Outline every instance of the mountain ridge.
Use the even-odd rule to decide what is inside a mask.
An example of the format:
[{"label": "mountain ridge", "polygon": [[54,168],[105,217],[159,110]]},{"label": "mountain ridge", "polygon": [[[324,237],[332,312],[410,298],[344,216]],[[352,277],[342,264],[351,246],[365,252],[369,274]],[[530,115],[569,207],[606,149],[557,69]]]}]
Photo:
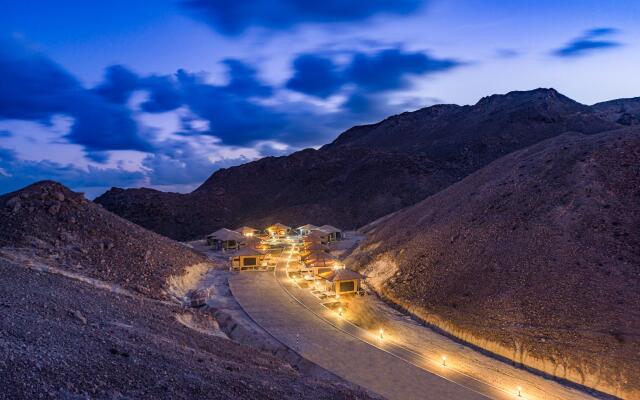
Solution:
[{"label": "mountain ridge", "polygon": [[578,103],[552,89],[535,89],[485,97],[473,105],[436,105],[386,118],[378,123],[353,127],[344,132],[333,141],[317,150],[306,149],[282,157],[268,157],[235,167],[218,170],[193,192],[186,194],[171,194],[145,189],[110,190],[95,200],[111,211],[162,234],[180,240],[200,237],[220,227],[246,224],[263,225],[279,220],[290,225],[327,223],[344,228],[357,228],[386,214],[415,203],[435,193],[494,160],[513,151],[568,131],[591,134],[617,128],[621,125],[589,106]]}]

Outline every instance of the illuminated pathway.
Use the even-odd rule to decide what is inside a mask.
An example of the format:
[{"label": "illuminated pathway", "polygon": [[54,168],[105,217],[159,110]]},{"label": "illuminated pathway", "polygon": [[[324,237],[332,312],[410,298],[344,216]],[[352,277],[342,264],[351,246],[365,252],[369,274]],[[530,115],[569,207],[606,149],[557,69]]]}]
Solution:
[{"label": "illuminated pathway", "polygon": [[275,274],[255,272],[233,274],[229,279],[231,290],[239,303],[252,319],[270,334],[306,358],[341,377],[390,399],[517,399],[517,394],[506,392],[463,375],[450,368],[437,364],[394,344],[391,340],[379,338],[341,319],[334,313],[322,306],[314,296],[289,282],[284,271],[285,261],[281,259]]},{"label": "illuminated pathway", "polygon": [[313,313],[303,307],[282,289],[272,274],[262,273],[241,273],[230,276],[230,286],[234,295],[242,307],[251,317],[258,324],[270,334],[311,361],[345,379],[390,399],[487,399],[483,395],[423,370],[391,354],[379,349],[328,324]]}]

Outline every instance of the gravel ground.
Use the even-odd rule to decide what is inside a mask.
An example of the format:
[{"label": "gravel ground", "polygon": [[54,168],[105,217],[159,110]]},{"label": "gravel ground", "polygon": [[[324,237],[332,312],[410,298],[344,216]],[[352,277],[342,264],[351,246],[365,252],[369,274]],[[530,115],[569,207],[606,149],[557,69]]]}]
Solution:
[{"label": "gravel ground", "polygon": [[367,398],[365,394],[337,384],[304,377],[288,365],[272,356],[219,337],[215,321],[205,314],[185,310],[169,303],[152,300],[136,294],[124,295],[96,288],[86,283],[53,274],[35,271],[0,259],[0,388],[0,399],[27,399],[44,398],[67,399],[258,399],[296,399],[307,398],[330,399]]}]

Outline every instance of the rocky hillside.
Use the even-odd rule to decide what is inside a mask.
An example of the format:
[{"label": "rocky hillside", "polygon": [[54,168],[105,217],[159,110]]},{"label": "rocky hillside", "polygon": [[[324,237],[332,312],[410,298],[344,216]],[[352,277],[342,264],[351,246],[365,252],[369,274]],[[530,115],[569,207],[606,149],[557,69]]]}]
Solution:
[{"label": "rocky hillside", "polygon": [[439,191],[492,161],[513,151],[569,131],[591,134],[617,128],[621,125],[609,115],[573,101],[552,89],[537,90],[485,97],[473,106],[439,105],[391,117],[377,124],[355,127],[343,133],[332,143],[318,150],[307,149],[285,157],[269,157],[233,168],[219,170],[194,192],[187,194],[164,193],[147,189],[112,189],[95,200],[108,209],[132,221],[162,234],[181,240],[200,237],[222,226],[259,225],[279,220],[290,225],[327,223],[344,228],[359,227],[379,217],[417,202]]},{"label": "rocky hillside", "polygon": [[611,121],[627,126],[640,124],[640,97],[635,98],[621,99],[608,101],[596,104],[593,107],[600,116]]},{"label": "rocky hillside", "polygon": [[369,399],[368,395],[342,383],[314,379],[301,374],[285,363],[270,355],[216,336],[216,323],[207,315],[186,311],[176,305],[116,294],[61,275],[36,272],[0,259],[0,395],[0,399],[23,400],[37,399],[226,399]]},{"label": "rocky hillside", "polygon": [[27,187],[19,191],[0,196],[0,252],[18,254],[41,260],[46,264],[53,265],[71,272],[117,284],[157,298],[163,297],[166,280],[169,276],[182,274],[186,266],[207,262],[205,257],[178,243],[154,233],[115,215],[56,182],[44,181]]},{"label": "rocky hillside", "polygon": [[376,290],[392,301],[412,311],[425,320],[469,342],[547,373],[626,398],[640,398],[640,227],[640,128],[627,128],[594,135],[568,133],[539,143],[501,158],[455,184],[415,205],[371,224],[365,228],[366,238],[348,260],[351,265],[363,270]]}]

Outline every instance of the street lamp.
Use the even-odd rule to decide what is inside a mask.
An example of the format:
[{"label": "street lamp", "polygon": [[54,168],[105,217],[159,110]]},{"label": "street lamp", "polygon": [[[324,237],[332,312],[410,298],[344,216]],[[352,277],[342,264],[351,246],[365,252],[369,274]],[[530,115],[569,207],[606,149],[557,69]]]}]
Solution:
[{"label": "street lamp", "polygon": [[339,316],[342,317],[343,313],[343,309],[341,306],[339,309]]},{"label": "street lamp", "polygon": [[379,337],[381,340],[384,339],[384,329],[382,328],[380,328],[379,333]]},{"label": "street lamp", "polygon": [[518,397],[522,397],[521,390],[522,392],[522,387],[520,386],[517,387]]},{"label": "street lamp", "polygon": [[442,365],[445,366],[446,366],[446,361],[447,357],[446,355],[442,355]]}]

